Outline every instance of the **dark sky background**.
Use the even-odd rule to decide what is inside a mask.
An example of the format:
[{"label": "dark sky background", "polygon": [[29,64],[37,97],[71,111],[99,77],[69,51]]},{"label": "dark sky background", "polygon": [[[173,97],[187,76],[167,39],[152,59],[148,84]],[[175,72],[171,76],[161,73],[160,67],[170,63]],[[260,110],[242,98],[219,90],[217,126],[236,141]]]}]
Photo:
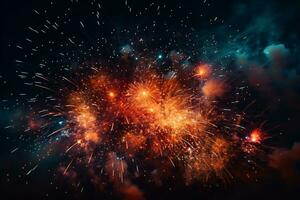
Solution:
[{"label": "dark sky background", "polygon": [[[74,33],[83,39],[88,38],[89,42],[93,44],[93,39],[98,34],[109,39],[110,46],[103,47],[103,57],[109,57],[114,48],[118,48],[128,43],[130,35],[117,32],[125,28],[134,30],[137,24],[152,26],[153,20],[158,23],[154,33],[147,30],[139,32],[146,40],[154,39],[147,47],[155,50],[160,49],[165,52],[179,49],[191,54],[194,60],[202,60],[221,65],[232,70],[232,77],[243,77],[250,86],[251,96],[249,101],[256,100],[249,112],[258,123],[266,122],[265,128],[271,138],[263,143],[267,146],[276,147],[276,151],[269,151],[260,167],[261,171],[256,180],[248,181],[236,179],[228,183],[203,184],[197,183],[185,188],[182,184],[177,185],[171,190],[166,187],[157,188],[149,186],[145,195],[146,199],[165,199],[181,197],[187,199],[299,199],[300,179],[300,135],[299,130],[300,114],[300,49],[299,20],[300,0],[288,1],[281,0],[273,1],[243,1],[239,0],[217,1],[180,0],[159,1],[159,5],[166,5],[166,9],[161,11],[161,15],[157,16],[157,11],[150,11],[137,18],[128,13],[128,8],[124,5],[124,1],[104,0],[101,17],[106,23],[101,31],[89,32],[88,36],[81,34],[77,27],[69,26],[63,31]],[[49,8],[49,2],[37,0],[0,0],[1,19],[0,84],[0,183],[1,199],[11,199],[15,198],[52,199],[60,198],[71,199],[91,198],[108,199],[115,197],[111,192],[104,194],[91,187],[81,193],[59,178],[54,176],[52,171],[61,159],[44,161],[31,176],[25,176],[29,168],[35,164],[32,154],[35,150],[29,150],[34,139],[28,138],[20,140],[21,129],[7,128],[7,126],[19,124],[18,119],[26,118],[21,97],[17,95],[25,90],[28,95],[36,92],[29,90],[17,76],[17,71],[34,71],[43,54],[38,54],[34,57],[27,60],[32,63],[22,65],[16,64],[16,60],[23,57],[24,53],[15,47],[19,44],[25,44],[24,39],[31,36],[28,32],[28,26],[38,24],[42,21],[33,13],[33,9],[44,8]],[[85,26],[90,27],[89,18],[83,15],[90,8],[89,4],[74,10],[74,20],[85,19]],[[134,11],[141,10],[150,3],[142,1],[128,1]],[[61,15],[64,1],[59,1],[48,16]],[[211,34],[215,36],[216,45],[210,46]],[[183,28],[181,20],[187,18],[188,28]],[[166,26],[176,34],[168,35],[165,30]],[[10,152],[17,147],[25,151],[18,150],[15,154]],[[110,31],[115,28],[117,33],[111,37]],[[184,34],[192,33],[188,42]],[[170,37],[174,37],[176,41],[169,44]],[[174,11],[173,17],[169,18],[170,10]],[[271,158],[277,160],[272,165]],[[213,54],[215,48],[219,50]]]}]

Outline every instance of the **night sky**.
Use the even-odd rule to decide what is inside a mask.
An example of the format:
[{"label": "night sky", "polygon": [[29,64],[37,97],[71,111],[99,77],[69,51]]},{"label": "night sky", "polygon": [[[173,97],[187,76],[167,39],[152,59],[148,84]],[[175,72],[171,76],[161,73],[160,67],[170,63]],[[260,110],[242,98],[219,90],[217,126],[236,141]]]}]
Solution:
[{"label": "night sky", "polygon": [[[125,0],[54,0],[50,1],[30,0],[2,0],[0,4],[1,11],[0,94],[0,182],[1,199],[125,199],[253,199],[298,199],[300,186],[300,135],[299,130],[300,114],[300,38],[299,19],[300,1],[266,0],[243,1],[239,0],[171,0],[159,1]],[[58,105],[66,104],[66,97],[75,87],[66,85],[62,77],[68,77],[85,91],[88,87],[84,83],[95,67],[105,71],[118,81],[110,83],[121,91],[134,79],[132,75],[142,62],[146,66],[149,62],[154,63],[156,72],[166,79],[174,75],[179,78],[184,87],[196,88],[195,80],[179,77],[188,77],[199,64],[207,63],[213,70],[212,75],[226,81],[222,95],[216,94],[217,107],[229,109],[234,113],[247,113],[241,125],[246,129],[239,130],[238,137],[248,138],[240,135],[257,128],[263,131],[263,139],[257,144],[249,144],[255,146],[255,154],[246,158],[235,150],[226,168],[233,175],[222,178],[213,175],[209,178],[197,179],[188,185],[181,175],[180,169],[166,167],[169,175],[156,182],[150,182],[150,175],[159,170],[152,169],[153,165],[141,164],[145,169],[144,176],[128,179],[125,185],[131,188],[124,192],[124,184],[117,184],[109,176],[109,170],[105,168],[107,160],[93,162],[93,170],[69,160],[71,156],[79,157],[83,154],[64,155],[65,149],[71,145],[72,129],[61,131],[54,137],[47,137],[52,132],[65,126],[76,126],[63,114],[58,117],[38,117],[40,110],[50,109]],[[109,150],[102,157],[109,157],[111,151],[117,152],[116,161],[121,164],[123,156],[114,145],[119,133],[125,129],[121,118],[114,118],[116,127],[111,133],[117,135],[109,143]],[[143,163],[143,153],[136,154],[136,159]],[[103,179],[99,169],[107,170]],[[88,93],[90,99],[94,100],[96,96]],[[237,101],[229,106],[228,101]],[[51,128],[44,128],[42,124],[46,124]],[[132,166],[127,162],[129,172]],[[67,175],[68,163],[71,167]],[[224,127],[221,122],[218,126]]]}]

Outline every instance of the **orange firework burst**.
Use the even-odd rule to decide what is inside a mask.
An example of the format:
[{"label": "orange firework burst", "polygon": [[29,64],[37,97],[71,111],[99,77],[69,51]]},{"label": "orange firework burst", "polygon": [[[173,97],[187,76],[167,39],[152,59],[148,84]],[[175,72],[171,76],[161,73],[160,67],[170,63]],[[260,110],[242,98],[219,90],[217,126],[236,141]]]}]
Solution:
[{"label": "orange firework burst", "polygon": [[212,72],[211,67],[207,64],[202,64],[198,65],[195,69],[195,73],[194,76],[200,79],[206,79],[210,76]]},{"label": "orange firework burst", "polygon": [[[140,81],[136,81],[132,84],[130,84],[127,92],[128,106],[127,113],[134,123],[141,123],[144,130],[140,133],[150,140],[150,153],[159,156],[165,156],[173,163],[180,160],[182,161],[186,160],[187,166],[191,167],[192,173],[190,169],[187,173],[199,176],[203,173],[222,171],[228,160],[227,152],[230,144],[224,139],[216,138],[213,133],[207,134],[208,130],[211,126],[210,120],[198,110],[192,103],[196,101],[201,104],[201,100],[192,94],[190,94],[180,86],[179,82],[175,78],[169,79],[155,75],[145,77]],[[208,110],[212,108],[205,108]],[[201,110],[204,111],[203,107]]]},{"label": "orange firework burst", "polygon": [[137,82],[129,86],[128,95],[129,103],[129,107],[133,108],[137,112],[138,116],[146,116],[145,120],[149,122],[153,126],[159,127],[162,129],[172,129],[173,132],[177,132],[196,123],[193,119],[195,116],[195,114],[189,106],[188,104],[191,98],[191,96],[186,95],[180,88],[177,82],[173,80],[162,79],[160,82],[154,80],[150,80],[146,82]]},{"label": "orange firework burst", "polygon": [[[195,180],[203,179],[207,180],[211,176],[223,178],[224,174],[230,174],[226,169],[238,146],[242,152],[253,155],[257,145],[263,140],[263,133],[258,129],[254,129],[246,140],[235,139],[240,138],[236,132],[236,127],[244,128],[236,122],[231,122],[235,127],[232,132],[229,124],[225,124],[231,116],[226,118],[225,112],[216,110],[216,97],[220,97],[224,94],[226,86],[223,80],[211,77],[211,68],[207,65],[200,65],[196,77],[201,78],[202,88],[189,88],[189,84],[174,74],[173,76],[166,76],[148,68],[138,68],[127,81],[112,78],[113,76],[99,70],[97,73],[80,80],[77,89],[67,94],[67,101],[56,107],[65,108],[66,113],[61,111],[60,115],[65,115],[67,120],[64,127],[49,135],[57,134],[61,129],[71,134],[72,142],[64,152],[69,153],[86,155],[87,159],[78,159],[80,163],[87,161],[87,165],[93,162],[93,157],[100,159],[107,157],[108,159],[104,168],[111,182],[124,181],[127,176],[127,167],[132,163],[136,164],[136,159],[142,159],[141,165],[148,165],[153,166],[153,171],[161,169],[158,173],[170,172],[172,167],[181,171],[183,176],[188,184]],[[139,166],[135,166],[137,175],[139,173]],[[74,157],[66,169],[70,168]]]},{"label": "orange firework burst", "polygon": [[[229,151],[231,142],[217,135],[218,131],[213,123],[221,118],[214,113],[213,106],[202,103],[202,97],[190,91],[186,90],[176,78],[176,76],[169,78],[155,73],[149,70],[139,70],[132,83],[128,84],[123,92],[117,89],[117,85],[106,75],[97,75],[91,76],[91,87],[97,91],[96,95],[85,91],[75,93],[69,96],[72,107],[71,113],[76,122],[75,125],[82,133],[82,137],[78,137],[78,139],[99,144],[101,137],[101,132],[113,131],[118,116],[125,120],[127,128],[120,136],[118,144],[123,150],[126,157],[132,157],[141,152],[150,157],[170,160],[173,167],[178,163],[185,163],[178,166],[184,166],[187,182],[198,177],[208,176],[213,173],[220,174],[226,165],[229,159]],[[103,116],[106,123],[99,121],[99,116]],[[106,137],[111,136],[106,133]]]},{"label": "orange firework burst", "polygon": [[264,133],[259,129],[254,129],[250,134],[248,138],[249,141],[253,143],[261,143],[261,141],[262,141],[264,137]]}]

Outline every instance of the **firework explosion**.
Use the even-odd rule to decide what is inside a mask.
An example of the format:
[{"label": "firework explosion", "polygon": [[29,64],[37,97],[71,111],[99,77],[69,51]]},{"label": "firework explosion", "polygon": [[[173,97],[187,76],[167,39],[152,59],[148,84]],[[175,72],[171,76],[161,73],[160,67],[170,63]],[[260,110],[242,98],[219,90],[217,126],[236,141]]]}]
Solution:
[{"label": "firework explosion", "polygon": [[[88,173],[93,179],[98,178],[103,181],[107,181],[113,184],[119,192],[124,193],[124,187],[133,187],[130,179],[137,179],[142,176],[151,178],[155,182],[159,182],[172,175],[171,170],[178,169],[186,185],[198,180],[206,181],[214,177],[224,181],[230,180],[234,176],[226,169],[234,157],[244,156],[249,157],[255,155],[257,147],[264,137],[258,128],[247,134],[247,129],[240,125],[243,117],[230,109],[219,108],[219,103],[229,88],[224,79],[214,76],[213,66],[204,65],[197,66],[193,69],[165,75],[157,71],[155,61],[146,65],[146,61],[140,61],[135,64],[135,70],[124,79],[118,72],[109,73],[100,66],[94,66],[91,71],[84,67],[78,78],[57,77],[63,81],[58,83],[59,90],[50,87],[56,82],[40,73],[36,73],[33,77],[36,86],[54,94],[51,103],[47,103],[47,107],[42,106],[42,110],[33,109],[34,120],[30,117],[27,131],[36,131],[40,133],[39,137],[51,141],[50,149],[61,150],[68,161],[62,163],[60,170],[63,175],[70,176],[74,173],[77,174],[78,165],[86,166]],[[63,147],[57,147],[61,142]],[[57,130],[57,121],[60,125]],[[184,78],[179,75],[186,74]],[[138,190],[135,185],[133,190]]]},{"label": "firework explosion", "polygon": [[[26,44],[15,46],[26,53],[15,60],[18,67],[17,73],[27,89],[19,95],[23,97],[26,116],[20,120],[24,124],[13,127],[24,132],[21,137],[30,140],[31,152],[36,155],[38,161],[27,164],[23,167],[29,177],[44,160],[55,155],[61,158],[53,170],[56,177],[62,177],[81,192],[92,185],[102,192],[114,191],[124,199],[145,199],[143,191],[147,184],[159,187],[173,181],[188,186],[197,183],[208,185],[215,182],[225,184],[232,182],[235,178],[253,180],[258,172],[256,161],[265,156],[264,152],[267,147],[261,144],[270,137],[260,121],[247,114],[248,109],[252,106],[247,83],[242,76],[236,77],[233,71],[222,66],[227,64],[228,56],[212,59],[208,56],[202,59],[201,55],[206,55],[206,50],[218,51],[218,45],[215,36],[205,39],[206,49],[201,53],[194,46],[201,46],[194,40],[199,36],[187,26],[189,17],[180,20],[180,26],[185,28],[180,36],[168,29],[172,25],[152,20],[151,26],[143,25],[137,20],[138,25],[127,27],[111,28],[103,12],[105,4],[94,0],[83,2],[70,0],[64,6],[51,2],[51,9],[34,9],[34,15],[38,17],[39,23],[27,26]],[[169,16],[173,17],[173,10],[152,2],[143,12],[134,9],[126,0],[125,7],[134,19],[147,14],[149,8],[158,15],[167,11]],[[157,25],[166,28],[165,33],[171,37],[167,39],[160,36],[161,29],[156,30]],[[216,17],[208,19],[211,24],[224,21]],[[57,17],[51,10],[59,7],[61,12]],[[29,65],[38,66],[29,70],[24,69]],[[210,6],[205,0],[202,6]],[[105,35],[103,30],[111,30]],[[15,152],[20,148],[15,148],[11,153]],[[120,44],[119,40],[128,41]],[[145,33],[153,33],[153,37]],[[167,44],[161,45],[165,39]],[[86,9],[80,9],[83,4]]]}]

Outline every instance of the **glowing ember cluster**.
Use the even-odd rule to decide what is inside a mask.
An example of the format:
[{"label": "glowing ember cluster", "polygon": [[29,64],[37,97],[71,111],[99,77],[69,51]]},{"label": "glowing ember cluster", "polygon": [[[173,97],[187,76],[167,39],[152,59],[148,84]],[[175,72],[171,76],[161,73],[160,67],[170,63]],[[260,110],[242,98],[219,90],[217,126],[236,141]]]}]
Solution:
[{"label": "glowing ember cluster", "polygon": [[[181,80],[176,74],[170,77],[156,71],[152,68],[141,67],[130,75],[130,79],[115,78],[115,74],[110,74],[100,68],[76,83],[72,82],[72,86],[76,84],[76,89],[71,89],[67,87],[63,90],[63,96],[59,98],[58,104],[52,107],[56,110],[46,115],[50,120],[58,116],[64,118],[63,127],[49,134],[48,138],[62,138],[65,132],[69,133],[67,139],[60,141],[66,145],[64,153],[69,156],[71,161],[63,169],[63,174],[68,175],[68,171],[76,171],[75,165],[87,165],[95,178],[97,171],[104,172],[107,180],[118,186],[130,183],[131,178],[142,176],[151,177],[154,181],[171,175],[172,168],[180,171],[187,184],[197,180],[206,180],[212,177],[224,178],[224,172],[229,173],[226,168],[230,163],[231,159],[241,154],[255,154],[256,145],[263,139],[260,131],[256,129],[243,139],[239,133],[245,129],[236,121],[229,121],[229,119],[239,115],[233,112],[223,113],[217,104],[218,100],[225,92],[225,82],[213,76],[212,66],[206,65],[201,65],[205,71],[205,79],[199,78],[204,76],[204,74],[199,75],[199,66],[195,68],[194,74],[190,72],[185,72],[191,75]],[[235,126],[231,131],[230,126]],[[235,127],[241,127],[240,131]]]}]

